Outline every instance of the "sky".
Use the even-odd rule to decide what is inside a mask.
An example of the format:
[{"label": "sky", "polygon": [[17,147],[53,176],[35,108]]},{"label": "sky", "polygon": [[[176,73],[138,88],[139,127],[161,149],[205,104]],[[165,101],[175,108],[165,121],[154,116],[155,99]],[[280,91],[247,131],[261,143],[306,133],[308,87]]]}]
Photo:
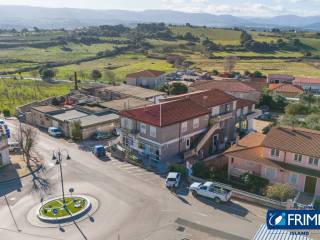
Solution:
[{"label": "sky", "polygon": [[271,16],[291,14],[305,16],[320,15],[320,0],[49,0],[0,0],[0,5],[26,5],[31,6],[54,7],[82,8],[97,9],[113,9],[134,10],[138,11],[148,9],[165,9],[189,12],[202,12],[219,15],[224,14],[229,14],[237,16]]}]

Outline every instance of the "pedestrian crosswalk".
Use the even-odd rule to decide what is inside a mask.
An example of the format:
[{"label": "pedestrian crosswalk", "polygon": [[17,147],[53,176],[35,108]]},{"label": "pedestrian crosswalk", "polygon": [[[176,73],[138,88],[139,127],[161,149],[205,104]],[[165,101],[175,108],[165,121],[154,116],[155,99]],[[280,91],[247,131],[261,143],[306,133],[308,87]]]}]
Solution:
[{"label": "pedestrian crosswalk", "polygon": [[151,183],[155,185],[164,186],[164,179],[160,176],[155,173],[142,168],[138,166],[136,166],[126,162],[124,162],[114,159],[110,158],[112,159],[106,163],[106,164],[110,166],[115,167],[121,171],[122,171],[135,177],[144,182]]}]

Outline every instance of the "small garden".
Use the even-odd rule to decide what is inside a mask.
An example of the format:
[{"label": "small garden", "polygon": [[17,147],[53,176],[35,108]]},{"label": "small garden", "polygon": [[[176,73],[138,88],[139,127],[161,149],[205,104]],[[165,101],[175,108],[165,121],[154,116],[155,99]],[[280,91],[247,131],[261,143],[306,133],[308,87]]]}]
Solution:
[{"label": "small garden", "polygon": [[70,216],[70,214],[75,214],[85,209],[85,207],[89,204],[86,199],[79,197],[68,197],[66,198],[65,199],[65,203],[63,203],[63,199],[62,198],[53,200],[48,202],[40,208],[39,212],[40,216],[44,217],[53,218],[59,218],[63,217]]},{"label": "small garden", "polygon": [[236,178],[232,177],[228,180],[227,168],[222,169],[218,170],[213,167],[207,167],[202,161],[193,165],[192,171],[192,175],[196,177],[204,179],[210,181],[214,181],[219,182],[230,185],[234,188],[265,197],[278,201],[285,202],[289,199],[293,199],[296,195],[296,192],[294,188],[288,184],[276,184],[270,185],[269,180],[259,176],[249,173],[245,173],[240,176],[240,178]]}]

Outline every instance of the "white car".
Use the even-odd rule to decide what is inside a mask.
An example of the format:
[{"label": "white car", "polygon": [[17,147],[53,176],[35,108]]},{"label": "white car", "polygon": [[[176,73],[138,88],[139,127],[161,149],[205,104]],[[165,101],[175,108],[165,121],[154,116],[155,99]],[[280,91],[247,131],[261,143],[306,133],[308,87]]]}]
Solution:
[{"label": "white car", "polygon": [[198,183],[200,182],[195,182],[190,186],[189,190],[196,196],[198,195],[206,197],[212,199],[216,202],[218,203],[222,201],[223,202],[227,202],[230,200],[232,192],[231,189],[224,188],[217,185],[212,182]]},{"label": "white car", "polygon": [[166,180],[166,187],[170,188],[171,187],[178,187],[181,179],[181,174],[176,172],[170,172],[167,177]]},{"label": "white car", "polygon": [[57,137],[61,137],[62,135],[62,134],[61,130],[55,127],[51,127],[48,129],[48,133],[50,136]]}]

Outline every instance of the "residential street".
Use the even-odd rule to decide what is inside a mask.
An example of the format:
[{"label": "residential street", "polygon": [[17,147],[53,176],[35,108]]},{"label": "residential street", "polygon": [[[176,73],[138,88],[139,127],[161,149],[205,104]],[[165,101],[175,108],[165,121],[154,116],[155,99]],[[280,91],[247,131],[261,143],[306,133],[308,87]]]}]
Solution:
[{"label": "residential street", "polygon": [[[178,191],[178,195],[170,192],[165,186],[164,179],[159,176],[138,167],[113,159],[109,161],[102,161],[98,159],[90,152],[86,152],[73,143],[68,143],[64,140],[50,137],[45,133],[39,131],[37,151],[45,160],[45,171],[39,173],[36,180],[33,175],[25,178],[20,181],[0,184],[1,195],[0,202],[0,239],[20,240],[31,239],[63,239],[67,240],[80,239],[104,240],[111,239],[137,240],[148,239],[152,240],[211,239],[229,239],[234,240],[251,239],[261,224],[265,223],[265,209],[234,200],[226,204],[217,204],[202,198],[197,199],[183,189]],[[60,148],[68,150],[72,160],[62,162],[66,193],[71,186],[77,194],[84,194],[92,196],[99,201],[99,208],[93,215],[94,222],[88,218],[75,224],[64,226],[62,232],[57,226],[46,228],[34,226],[28,221],[27,216],[31,208],[40,202],[41,194],[43,187],[53,196],[61,195],[60,176],[59,170],[52,159],[52,151]],[[7,192],[8,201],[11,207],[17,226],[22,231],[18,232],[3,196]],[[35,189],[35,184],[42,187]],[[7,122],[12,126],[13,120]],[[45,199],[51,196],[46,194]]]}]

